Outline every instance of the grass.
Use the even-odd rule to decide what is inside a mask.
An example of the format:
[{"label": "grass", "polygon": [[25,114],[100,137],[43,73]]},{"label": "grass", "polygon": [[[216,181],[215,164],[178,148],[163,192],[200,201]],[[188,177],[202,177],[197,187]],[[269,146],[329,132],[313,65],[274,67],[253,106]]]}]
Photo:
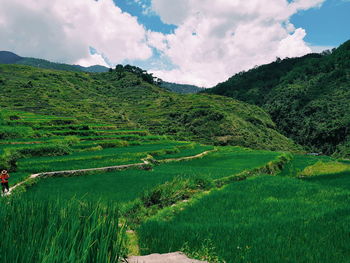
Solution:
[{"label": "grass", "polygon": [[298,154],[295,154],[292,159],[284,168],[278,175],[282,176],[286,176],[295,177],[302,171],[307,167],[314,164],[319,161],[327,162],[332,160],[330,157],[326,156],[314,156]]},{"label": "grass", "polygon": [[18,171],[33,172],[55,171],[64,170],[77,169],[92,168],[125,164],[140,162],[140,159],[146,157],[149,153],[166,149],[172,149],[176,146],[182,144],[177,142],[168,142],[164,143],[147,144],[118,148],[109,148],[96,151],[77,152],[66,156],[44,157],[35,157],[18,160]]},{"label": "grass", "polygon": [[191,147],[188,148],[184,148],[178,147],[179,151],[177,153],[173,153],[165,155],[160,156],[156,156],[155,159],[159,160],[175,158],[179,158],[183,157],[194,156],[198,154],[202,153],[206,151],[213,150],[214,148],[213,146],[209,146],[205,145],[196,144]]},{"label": "grass", "polygon": [[301,173],[300,171],[300,176],[305,177],[316,176],[323,175],[336,174],[346,172],[350,172],[350,165],[345,163],[337,162],[336,161],[325,163],[321,161],[319,161],[314,164],[305,168]]},{"label": "grass", "polygon": [[[202,158],[183,162],[167,163],[156,166],[150,171],[132,169],[118,172],[91,174],[78,177],[60,178],[49,178],[40,180],[36,185],[28,190],[27,194],[34,195],[44,199],[51,197],[54,199],[61,198],[68,200],[73,197],[107,201],[110,200],[123,203],[131,201],[139,197],[145,192],[159,185],[178,177],[185,179],[194,176],[201,176],[213,179],[221,178],[235,174],[247,169],[259,167],[275,158],[278,154],[274,152],[258,151],[252,151],[236,147],[231,147],[227,148],[220,148],[219,152],[212,153]],[[46,159],[50,162],[50,157]],[[81,162],[86,163],[85,159]]]},{"label": "grass", "polygon": [[85,176],[48,178],[42,179],[35,185],[28,190],[26,194],[29,196],[34,196],[39,199],[53,199],[68,200],[74,197],[80,200],[92,200],[96,202],[109,202],[126,203],[135,199],[140,196],[146,191],[151,189],[157,185],[172,179],[174,175],[169,175],[133,169],[128,171],[93,174],[83,175]]},{"label": "grass", "polygon": [[[141,225],[138,233],[143,254],[175,251],[189,246],[193,254],[204,249],[202,245],[209,242],[211,247],[207,248],[219,258],[228,262],[348,262],[350,247],[349,226],[350,214],[349,202],[350,198],[350,188],[341,188],[330,186],[325,183],[313,183],[286,177],[260,176],[232,184],[194,201],[179,213],[171,217],[169,221],[164,220],[164,214],[155,217]],[[350,186],[350,174],[342,178]],[[329,183],[334,179],[328,178]]]},{"label": "grass", "polygon": [[253,169],[262,166],[272,160],[280,154],[278,152],[262,151],[257,151],[236,147],[219,147],[219,151],[211,153],[205,157],[176,163],[171,163],[163,164],[154,170],[164,174],[189,175],[200,175],[207,176],[213,179],[221,178],[239,173],[247,169]]},{"label": "grass", "polygon": [[69,263],[84,262],[99,262],[103,263],[118,262],[127,252],[125,248],[125,229],[119,225],[118,216],[118,209],[113,203],[106,206],[90,202],[81,203],[75,200],[71,200],[67,202],[62,202],[58,200],[50,200],[22,198],[1,199],[0,224],[7,227],[2,233],[0,251],[0,262],[7,262],[28,263],[33,262],[65,262]]}]

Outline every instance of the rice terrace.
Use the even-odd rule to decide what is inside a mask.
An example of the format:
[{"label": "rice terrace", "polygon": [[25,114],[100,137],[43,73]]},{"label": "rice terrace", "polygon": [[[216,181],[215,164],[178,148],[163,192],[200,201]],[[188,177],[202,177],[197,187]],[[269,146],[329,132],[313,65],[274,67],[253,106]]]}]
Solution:
[{"label": "rice terrace", "polygon": [[[12,193],[2,198],[1,223],[8,225],[8,230],[3,234],[2,261],[11,262],[117,262],[128,255],[144,255],[182,251],[191,257],[210,262],[254,262],[257,257],[260,262],[312,262],[329,261],[345,262],[349,255],[349,208],[350,166],[348,161],[337,161],[331,157],[302,155],[279,151],[254,150],[236,146],[208,146],[197,143],[174,140],[166,136],[151,135],[145,130],[128,130],[101,123],[82,124],[76,119],[33,114],[29,113],[4,111],[2,121],[7,121],[1,142],[1,161],[10,171]],[[22,131],[29,130],[36,134],[37,138],[21,138]],[[36,173],[40,175],[35,178],[28,178]],[[103,168],[84,171],[89,168]]]},{"label": "rice terrace", "polygon": [[350,2],[346,0],[232,0],[212,1],[190,0],[173,1],[167,0],[23,0],[2,0],[0,6],[0,224],[2,228],[0,242],[0,263],[350,263],[350,54],[349,25]]}]

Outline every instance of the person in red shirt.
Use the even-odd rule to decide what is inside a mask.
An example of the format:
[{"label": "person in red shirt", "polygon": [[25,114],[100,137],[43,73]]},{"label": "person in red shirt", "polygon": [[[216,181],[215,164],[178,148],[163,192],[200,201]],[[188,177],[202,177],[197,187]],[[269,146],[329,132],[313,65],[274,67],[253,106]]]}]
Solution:
[{"label": "person in red shirt", "polygon": [[8,180],[10,176],[9,175],[7,171],[5,170],[4,169],[1,173],[0,177],[1,181],[2,189],[2,191],[4,194],[6,189],[8,193],[9,190],[9,187]]}]

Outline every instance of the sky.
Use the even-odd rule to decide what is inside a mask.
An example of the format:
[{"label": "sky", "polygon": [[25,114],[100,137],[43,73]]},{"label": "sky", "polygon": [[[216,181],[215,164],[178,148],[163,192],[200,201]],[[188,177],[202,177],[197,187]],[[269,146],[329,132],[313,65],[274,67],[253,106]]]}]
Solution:
[{"label": "sky", "polygon": [[282,58],[300,56],[313,52],[321,52],[326,49],[331,49],[350,39],[350,0],[171,0],[0,0],[0,50],[11,51],[21,56],[41,58],[56,62],[75,64],[86,66],[98,64],[113,68],[117,64],[129,64],[141,67],[166,81],[210,87],[224,81],[236,73]]}]

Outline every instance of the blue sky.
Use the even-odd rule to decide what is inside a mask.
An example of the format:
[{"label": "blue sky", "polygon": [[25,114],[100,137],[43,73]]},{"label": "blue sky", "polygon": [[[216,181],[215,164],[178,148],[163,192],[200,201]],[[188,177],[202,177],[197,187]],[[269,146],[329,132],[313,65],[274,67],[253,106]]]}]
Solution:
[{"label": "blue sky", "polygon": [[141,0],[137,1],[133,0],[113,0],[115,4],[125,12],[137,17],[139,23],[143,25],[148,29],[153,31],[160,32],[167,34],[172,33],[176,27],[175,25],[169,25],[162,22],[160,17],[154,12],[150,11],[151,4],[151,0]]},{"label": "blue sky", "polygon": [[301,11],[292,17],[291,22],[297,27],[301,27],[306,29],[307,34],[304,40],[313,45],[320,46],[337,46],[350,39],[350,0],[347,1],[343,0],[327,0],[322,6],[321,8],[317,8]]}]

